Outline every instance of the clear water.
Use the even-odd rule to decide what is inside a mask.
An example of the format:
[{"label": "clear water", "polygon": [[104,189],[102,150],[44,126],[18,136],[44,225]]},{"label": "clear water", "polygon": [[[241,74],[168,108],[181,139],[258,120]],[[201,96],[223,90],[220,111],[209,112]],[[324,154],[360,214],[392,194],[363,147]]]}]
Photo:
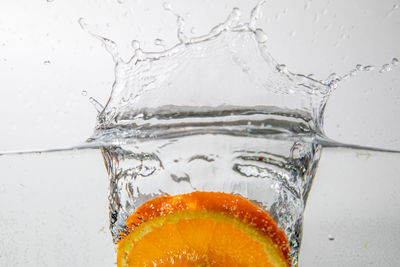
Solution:
[{"label": "clear water", "polygon": [[[323,130],[323,112],[330,94],[343,81],[362,71],[373,71],[387,72],[398,65],[397,58],[379,68],[359,65],[343,76],[333,74],[327,79],[318,80],[305,75],[291,73],[285,65],[278,64],[268,52],[265,33],[256,27],[261,3],[253,9],[249,22],[240,22],[240,9],[234,9],[224,23],[215,26],[207,35],[189,38],[185,35],[183,18],[174,12],[169,5],[163,7],[177,17],[177,35],[179,42],[174,46],[161,52],[146,52],[141,49],[138,41],[131,42],[135,52],[129,61],[122,60],[113,41],[88,32],[103,43],[115,62],[115,80],[110,98],[104,107],[94,99],[90,99],[99,112],[95,132],[88,140],[88,147],[100,147],[109,177],[109,210],[110,228],[114,242],[118,241],[118,234],[125,229],[125,219],[147,200],[167,193],[173,195],[196,191],[221,191],[243,196],[270,213],[289,240],[293,266],[297,266],[302,234],[304,211],[323,147],[356,147],[335,142],[326,137]],[[81,18],[78,22],[86,31],[88,26]],[[334,242],[336,238],[331,238],[328,233],[326,239]]]},{"label": "clear water", "polygon": [[[53,152],[10,154],[0,156],[1,177],[0,182],[0,200],[3,204],[0,210],[0,266],[115,266],[115,248],[110,230],[108,193],[110,181],[107,176],[101,152],[97,149],[76,149]],[[400,215],[397,211],[400,206],[400,180],[398,176],[400,169],[400,154],[355,149],[335,148],[322,148],[317,171],[307,203],[303,220],[303,235],[299,257],[299,266],[335,266],[339,263],[348,266],[395,266],[400,264],[398,249]],[[336,240],[329,240],[329,236],[333,236]],[[205,165],[207,161],[197,160]],[[187,182],[181,180],[182,186]],[[171,179],[171,183],[179,184]]]},{"label": "clear water", "polygon": [[252,136],[247,133],[247,128],[221,133],[209,131],[193,134],[181,133],[180,137],[161,139],[157,139],[129,144],[102,148],[110,180],[110,209],[111,231],[116,241],[120,232],[124,230],[126,219],[142,204],[148,200],[167,194],[174,195],[187,193],[195,191],[213,191],[240,195],[248,199],[269,212],[280,228],[284,230],[290,242],[292,257],[297,261],[297,257],[302,231],[303,212],[320,153],[320,145],[314,144],[305,136],[288,136],[284,139],[275,139],[273,135],[280,135],[277,129],[269,129],[267,134],[260,132]]}]

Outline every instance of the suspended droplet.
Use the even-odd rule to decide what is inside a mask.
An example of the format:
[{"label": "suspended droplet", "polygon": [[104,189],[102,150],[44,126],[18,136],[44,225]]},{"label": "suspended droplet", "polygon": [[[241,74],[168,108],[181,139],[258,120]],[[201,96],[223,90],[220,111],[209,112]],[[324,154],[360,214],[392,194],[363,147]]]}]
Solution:
[{"label": "suspended droplet", "polygon": [[311,2],[309,1],[307,1],[304,7],[305,12],[306,11],[309,10],[311,6]]},{"label": "suspended droplet", "polygon": [[84,31],[87,27],[88,26],[83,17],[80,17],[78,20],[78,22],[80,26]]},{"label": "suspended droplet", "polygon": [[164,10],[169,11],[173,10],[172,9],[172,7],[170,3],[168,2],[164,2],[163,5]]},{"label": "suspended droplet", "polygon": [[331,235],[328,235],[328,240],[330,241],[334,241],[335,239],[335,237]]},{"label": "suspended droplet", "polygon": [[87,95],[87,91],[86,90],[82,90],[81,93],[82,96],[86,96]]},{"label": "suspended droplet", "polygon": [[391,62],[392,65],[397,66],[399,64],[399,60],[397,58],[393,58]]}]

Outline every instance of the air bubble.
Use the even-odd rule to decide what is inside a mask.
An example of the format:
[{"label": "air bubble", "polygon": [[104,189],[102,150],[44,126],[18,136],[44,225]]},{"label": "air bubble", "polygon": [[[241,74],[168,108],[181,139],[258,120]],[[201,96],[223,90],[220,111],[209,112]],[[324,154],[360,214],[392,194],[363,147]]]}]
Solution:
[{"label": "air bubble", "polygon": [[328,235],[328,240],[330,241],[334,241],[335,239],[335,237],[331,235]]},{"label": "air bubble", "polygon": [[46,66],[47,66],[51,65],[51,61],[50,60],[46,60],[42,63]]},{"label": "air bubble", "polygon": [[86,90],[82,90],[81,93],[82,96],[87,96],[87,91]]},{"label": "air bubble", "polygon": [[397,66],[399,64],[399,60],[397,58],[393,58],[391,62],[392,65]]}]

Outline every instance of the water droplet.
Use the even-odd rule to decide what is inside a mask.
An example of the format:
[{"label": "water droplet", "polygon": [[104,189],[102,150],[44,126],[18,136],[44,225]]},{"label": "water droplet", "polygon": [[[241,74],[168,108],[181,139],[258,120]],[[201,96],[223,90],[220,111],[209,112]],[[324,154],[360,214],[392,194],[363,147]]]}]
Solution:
[{"label": "water droplet", "polygon": [[314,21],[314,23],[318,23],[320,20],[320,16],[317,12],[317,14],[315,14]]},{"label": "water droplet", "polygon": [[134,50],[139,50],[140,48],[140,42],[136,40],[132,40],[131,45]]},{"label": "water droplet", "polygon": [[89,101],[95,108],[98,113],[99,113],[104,109],[103,105],[100,104],[97,100],[92,97],[89,97]]},{"label": "water droplet", "polygon": [[255,33],[256,35],[256,39],[258,43],[265,43],[268,39],[267,35],[262,31],[263,30],[258,28]]},{"label": "water droplet", "polygon": [[164,2],[163,5],[164,10],[169,11],[173,10],[172,9],[172,7],[170,3],[168,2]]},{"label": "water droplet", "polygon": [[86,96],[87,95],[87,91],[86,90],[82,90],[81,93],[82,96]]},{"label": "water droplet", "polygon": [[256,21],[259,20],[262,14],[260,10],[262,5],[265,4],[266,1],[264,0],[260,0],[257,5],[252,9],[249,23],[248,24],[249,29],[253,30],[254,32],[255,28]]},{"label": "water droplet", "polygon": [[361,69],[364,71],[371,71],[375,69],[375,67],[370,65],[366,66],[365,66]]},{"label": "water droplet", "polygon": [[47,66],[51,65],[51,61],[50,60],[46,60],[42,63],[46,66]]},{"label": "water droplet", "polygon": [[334,241],[335,239],[335,237],[331,235],[328,235],[328,240],[330,241]]},{"label": "water droplet", "polygon": [[164,45],[164,41],[161,39],[158,38],[154,40],[154,44],[159,46],[163,46]]},{"label": "water droplet", "polygon": [[78,22],[80,26],[84,31],[87,27],[88,26],[83,17],[80,17],[78,20]]},{"label": "water droplet", "polygon": [[192,27],[190,31],[192,34],[196,34],[197,33],[197,29],[194,27]]},{"label": "water droplet", "polygon": [[392,67],[390,64],[385,64],[381,67],[380,71],[381,73],[386,72],[387,72],[391,71]]},{"label": "water droplet", "polygon": [[356,76],[357,72],[358,74],[358,70],[356,69],[354,69],[349,72],[349,76],[353,77]]},{"label": "water droplet", "polygon": [[393,58],[391,62],[392,65],[397,66],[399,64],[399,60],[397,58]]},{"label": "water droplet", "polygon": [[121,60],[121,59],[119,55],[118,48],[115,42],[107,38],[103,37],[99,35],[94,34],[90,32],[88,33],[91,35],[95,38],[101,41],[104,46],[106,50],[112,57],[115,63],[116,62],[120,62]]},{"label": "water droplet", "polygon": [[226,22],[224,23],[228,26],[233,27],[237,25],[239,21],[241,14],[240,8],[234,7],[228,17]]},{"label": "water droplet", "polygon": [[306,11],[309,10],[311,6],[311,2],[309,1],[307,1],[304,7],[305,12]]},{"label": "water droplet", "polygon": [[277,65],[277,70],[278,68],[279,72],[284,73],[286,74],[288,71],[287,66],[284,64],[279,64],[281,65]]}]

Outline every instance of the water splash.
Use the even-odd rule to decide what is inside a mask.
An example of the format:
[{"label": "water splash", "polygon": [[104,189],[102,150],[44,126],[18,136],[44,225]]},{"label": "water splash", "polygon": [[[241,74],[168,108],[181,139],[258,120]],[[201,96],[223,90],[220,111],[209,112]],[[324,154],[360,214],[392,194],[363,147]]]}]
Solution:
[{"label": "water splash", "polygon": [[[89,142],[101,144],[103,154],[111,181],[110,200],[111,229],[115,239],[123,229],[126,219],[141,203],[171,190],[172,194],[196,190],[230,191],[258,201],[259,196],[251,197],[260,187],[265,198],[259,204],[270,213],[289,238],[293,266],[297,266],[297,257],[301,241],[303,212],[319,158],[322,145],[331,145],[330,140],[325,137],[323,129],[323,114],[328,98],[340,83],[362,72],[372,71],[387,72],[399,64],[397,58],[380,67],[358,64],[345,75],[331,74],[326,80],[319,80],[310,75],[292,73],[285,64],[277,63],[268,50],[268,37],[263,30],[257,27],[257,22],[261,16],[260,8],[266,2],[261,0],[252,11],[249,22],[241,22],[241,11],[235,7],[224,21],[214,27],[206,34],[189,38],[186,34],[184,18],[174,11],[170,3],[163,3],[163,8],[177,18],[176,44],[167,49],[162,39],[155,39],[153,44],[164,47],[161,52],[143,50],[138,39],[131,42],[134,53],[128,61],[122,60],[115,42],[91,32],[84,21],[78,20],[81,27],[102,43],[115,62],[115,80],[110,97],[104,108],[93,98],[89,99],[99,112],[96,129]],[[206,148],[225,160],[205,161],[209,164],[217,164],[218,168],[209,165],[210,175],[205,175],[203,167],[200,172],[185,165],[182,170],[179,164],[192,162],[172,157],[191,151],[193,144],[203,144],[198,149]],[[249,144],[251,139],[255,148],[276,148],[276,152],[244,150]],[[236,184],[225,184],[227,174],[232,171],[239,176]],[[210,177],[224,181],[217,184],[211,182],[204,184],[204,177]],[[216,149],[215,139],[222,134],[223,138],[219,143],[226,146]],[[238,140],[244,140],[242,150],[232,149],[238,146]],[[158,192],[154,191],[155,181],[161,181]],[[222,166],[227,167],[224,172],[214,173]],[[232,156],[238,153],[237,162],[232,162]],[[224,156],[220,153],[224,148],[229,150]],[[188,145],[184,140],[197,139]],[[168,149],[177,149],[167,155]],[[190,160],[201,153],[189,156]]]},{"label": "water splash", "polygon": [[390,62],[391,63],[386,63],[380,66],[368,65],[363,66],[365,65],[358,64],[352,69],[345,74],[343,75],[339,75],[335,73],[330,74],[326,80],[320,82],[330,85],[329,86],[333,89],[337,89],[339,83],[345,81],[358,75],[364,72],[369,72],[376,71],[380,73],[390,72],[400,64],[398,64],[399,60],[397,58],[393,58]]},{"label": "water splash", "polygon": [[[152,100],[158,101],[158,106],[166,106],[175,105],[179,102],[183,104],[190,103],[183,95],[203,98],[208,94],[209,98],[204,100],[203,107],[213,108],[218,103],[233,107],[244,108],[246,101],[235,99],[235,91],[238,96],[245,86],[249,92],[248,106],[266,106],[270,97],[271,106],[277,97],[285,96],[290,110],[306,114],[311,118],[310,128],[315,132],[322,133],[322,113],[327,100],[333,88],[330,80],[326,82],[317,80],[310,76],[290,72],[285,65],[277,63],[269,53],[267,47],[268,37],[262,29],[256,27],[257,22],[261,16],[260,8],[266,1],[260,1],[252,11],[249,22],[240,22],[241,13],[238,8],[234,8],[225,21],[212,28],[208,34],[189,38],[185,33],[185,23],[184,18],[174,11],[170,3],[165,2],[163,6],[166,11],[174,15],[177,20],[177,44],[166,50],[162,39],[156,39],[155,44],[163,47],[163,52],[149,52],[141,50],[139,41],[132,41],[134,53],[131,59],[125,63],[119,56],[117,46],[113,41],[88,31],[86,23],[82,28],[101,41],[116,63],[115,71],[116,79],[111,95],[104,110],[99,114],[97,129],[91,141],[97,140],[103,142],[109,139],[127,141],[125,132],[123,138],[117,134],[118,127],[132,123],[136,118],[150,109]],[[233,95],[229,97],[225,94],[216,99],[211,90],[215,85],[215,72],[206,70],[206,62],[219,65],[234,72],[241,70],[240,74],[236,76],[237,84],[229,85]],[[168,96],[172,89],[183,86],[187,88],[184,94],[180,95],[181,100],[166,98],[160,100],[155,91]],[[188,77],[192,77],[197,71],[205,72],[201,83],[191,81]],[[260,101],[253,102],[249,99],[256,96]],[[142,136],[146,136],[145,131],[141,130]],[[183,70],[184,65],[189,68]],[[243,88],[237,88],[242,84]]]}]

